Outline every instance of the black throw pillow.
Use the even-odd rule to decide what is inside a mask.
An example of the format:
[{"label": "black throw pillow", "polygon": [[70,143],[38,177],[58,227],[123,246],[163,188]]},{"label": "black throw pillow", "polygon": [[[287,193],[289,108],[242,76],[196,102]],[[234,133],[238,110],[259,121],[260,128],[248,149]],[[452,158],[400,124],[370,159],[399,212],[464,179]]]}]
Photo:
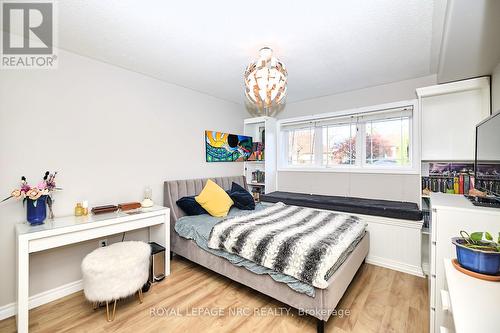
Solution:
[{"label": "black throw pillow", "polygon": [[253,197],[245,188],[234,182],[232,184],[231,190],[227,191],[228,195],[230,196],[233,201],[236,208],[243,210],[255,210],[255,202]]},{"label": "black throw pillow", "polygon": [[176,204],[189,216],[193,216],[197,215],[208,214],[208,212],[195,200],[195,196],[186,196],[176,201]]}]

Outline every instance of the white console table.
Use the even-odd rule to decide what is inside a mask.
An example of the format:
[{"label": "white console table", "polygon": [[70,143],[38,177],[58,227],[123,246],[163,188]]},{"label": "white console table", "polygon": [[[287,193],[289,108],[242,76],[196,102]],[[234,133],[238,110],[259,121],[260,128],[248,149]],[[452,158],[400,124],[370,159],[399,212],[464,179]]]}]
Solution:
[{"label": "white console table", "polygon": [[29,324],[29,255],[32,253],[111,235],[143,228],[149,228],[149,240],[164,246],[166,250],[165,261],[165,273],[167,277],[170,273],[170,258],[169,254],[170,230],[170,209],[156,206],[148,209],[142,209],[140,213],[130,214],[120,212],[91,216],[76,217],[72,216],[57,218],[53,220],[47,220],[45,224],[37,226],[31,226],[26,223],[16,224],[17,247],[17,329],[19,333],[28,332]]}]

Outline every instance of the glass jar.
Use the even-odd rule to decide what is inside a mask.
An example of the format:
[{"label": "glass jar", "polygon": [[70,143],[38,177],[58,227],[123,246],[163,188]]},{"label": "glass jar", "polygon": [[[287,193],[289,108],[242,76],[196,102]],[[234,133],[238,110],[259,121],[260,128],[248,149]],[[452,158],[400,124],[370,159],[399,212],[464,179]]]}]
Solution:
[{"label": "glass jar", "polygon": [[83,208],[81,203],[77,203],[74,211],[75,212],[75,216],[82,216],[84,213],[84,208]]}]

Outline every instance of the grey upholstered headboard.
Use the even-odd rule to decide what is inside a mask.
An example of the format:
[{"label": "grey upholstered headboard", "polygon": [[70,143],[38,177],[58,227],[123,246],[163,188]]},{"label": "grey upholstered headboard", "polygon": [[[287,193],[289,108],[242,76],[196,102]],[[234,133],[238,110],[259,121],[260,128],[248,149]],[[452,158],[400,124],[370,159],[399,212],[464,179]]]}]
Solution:
[{"label": "grey upholstered headboard", "polygon": [[237,183],[243,187],[247,188],[245,177],[241,175],[242,176],[216,177],[200,179],[173,180],[164,182],[164,206],[170,208],[171,228],[179,218],[185,215],[183,211],[177,206],[176,201],[185,196],[189,196],[198,195],[202,190],[208,179],[211,179],[224,189],[227,190],[231,188],[232,181],[233,182]]}]

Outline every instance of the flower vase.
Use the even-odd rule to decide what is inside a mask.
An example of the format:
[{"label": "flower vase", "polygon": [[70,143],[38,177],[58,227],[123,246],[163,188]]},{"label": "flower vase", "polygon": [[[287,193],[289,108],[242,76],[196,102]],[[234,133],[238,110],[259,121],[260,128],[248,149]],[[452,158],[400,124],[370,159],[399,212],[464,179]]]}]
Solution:
[{"label": "flower vase", "polygon": [[27,218],[28,222],[32,225],[36,225],[43,224],[46,218],[46,204],[47,196],[43,195],[36,200],[34,200],[27,198]]}]

